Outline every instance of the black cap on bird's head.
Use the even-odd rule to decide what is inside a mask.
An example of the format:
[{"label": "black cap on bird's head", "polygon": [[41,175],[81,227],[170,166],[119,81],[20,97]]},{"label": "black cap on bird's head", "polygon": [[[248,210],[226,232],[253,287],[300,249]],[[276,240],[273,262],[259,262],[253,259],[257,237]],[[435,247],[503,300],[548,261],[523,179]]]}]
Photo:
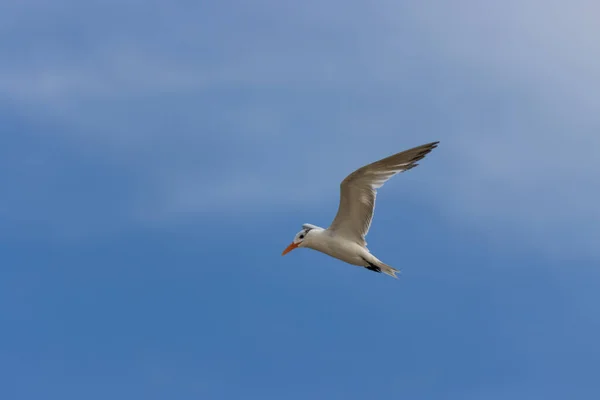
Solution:
[{"label": "black cap on bird's head", "polygon": [[282,256],[297,248],[302,246],[302,244],[309,232],[313,229],[318,228],[317,226],[310,224],[303,224],[302,226],[302,230],[296,234],[291,244],[283,251]]}]

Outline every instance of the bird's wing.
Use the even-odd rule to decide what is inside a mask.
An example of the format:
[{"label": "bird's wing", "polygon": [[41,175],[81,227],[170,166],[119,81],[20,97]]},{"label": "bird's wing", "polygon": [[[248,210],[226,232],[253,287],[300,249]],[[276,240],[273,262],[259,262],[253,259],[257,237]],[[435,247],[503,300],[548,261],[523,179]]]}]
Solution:
[{"label": "bird's wing", "polygon": [[437,147],[438,142],[432,142],[393,155],[360,168],[349,175],[343,180],[340,186],[340,201],[338,211],[328,230],[332,231],[340,236],[353,241],[362,246],[366,246],[365,237],[369,230],[373,216],[375,204],[376,192],[385,182],[398,173],[406,171],[418,165],[416,162],[422,159],[432,150]]}]

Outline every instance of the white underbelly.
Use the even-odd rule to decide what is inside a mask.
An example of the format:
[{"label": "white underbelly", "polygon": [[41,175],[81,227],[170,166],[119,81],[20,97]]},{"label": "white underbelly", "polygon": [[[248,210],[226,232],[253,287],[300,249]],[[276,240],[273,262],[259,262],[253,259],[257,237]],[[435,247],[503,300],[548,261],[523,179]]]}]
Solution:
[{"label": "white underbelly", "polygon": [[319,240],[310,246],[315,250],[319,251],[350,264],[360,266],[365,266],[365,259],[360,255],[366,255],[369,251],[356,243],[338,237],[334,237],[327,235],[323,235]]}]

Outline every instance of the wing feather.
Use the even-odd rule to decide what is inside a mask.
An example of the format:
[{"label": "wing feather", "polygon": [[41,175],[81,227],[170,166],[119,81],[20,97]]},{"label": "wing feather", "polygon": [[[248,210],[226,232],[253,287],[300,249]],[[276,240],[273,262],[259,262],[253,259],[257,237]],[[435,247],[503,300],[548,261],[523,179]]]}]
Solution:
[{"label": "wing feather", "polygon": [[373,216],[377,191],[388,180],[395,175],[418,166],[417,161],[422,159],[438,145],[437,141],[413,148],[390,156],[360,168],[346,177],[340,184],[340,199],[338,211],[332,223],[328,229],[345,238],[354,241],[362,246],[366,246],[365,237],[369,231]]}]

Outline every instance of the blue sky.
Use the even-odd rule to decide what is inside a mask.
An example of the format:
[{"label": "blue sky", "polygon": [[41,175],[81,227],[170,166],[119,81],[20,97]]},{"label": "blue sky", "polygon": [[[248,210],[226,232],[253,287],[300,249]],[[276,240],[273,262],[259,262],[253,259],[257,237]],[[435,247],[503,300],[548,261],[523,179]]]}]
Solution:
[{"label": "blue sky", "polygon": [[[0,248],[3,260],[0,272],[0,397],[10,399],[303,399],[307,398],[514,399],[596,399],[600,394],[596,371],[600,370],[599,247],[600,50],[597,3],[589,1],[420,2],[314,1],[195,2],[115,1],[7,1],[0,5],[0,183]],[[353,169],[392,153],[435,140],[442,142],[417,168],[392,179],[381,189],[368,247],[380,258],[403,272],[398,280],[350,266],[313,251],[297,250],[282,258],[281,252],[305,222],[327,227],[337,209],[339,182]]]}]

